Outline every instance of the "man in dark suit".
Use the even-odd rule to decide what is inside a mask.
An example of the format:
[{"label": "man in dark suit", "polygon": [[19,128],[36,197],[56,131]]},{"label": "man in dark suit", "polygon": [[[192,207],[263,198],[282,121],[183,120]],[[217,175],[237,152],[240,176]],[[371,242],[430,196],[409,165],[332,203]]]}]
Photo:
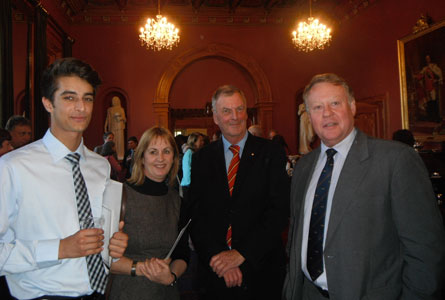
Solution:
[{"label": "man in dark suit", "polygon": [[285,275],[285,253],[280,234],[288,223],[289,203],[289,183],[285,169],[286,159],[283,149],[270,141],[248,134],[246,127],[247,114],[245,97],[241,90],[233,86],[222,86],[215,91],[212,100],[214,122],[218,125],[223,137],[194,153],[192,160],[191,198],[196,208],[191,232],[194,244],[204,271],[203,279],[206,290],[206,299],[256,299],[279,299]]},{"label": "man in dark suit", "polygon": [[135,151],[138,144],[138,139],[134,136],[130,136],[132,137],[128,138],[127,145],[127,150],[125,151],[123,164],[125,169],[126,169],[126,174],[125,178],[130,178],[131,175]]},{"label": "man in dark suit", "polygon": [[352,91],[346,82],[334,74],[322,74],[314,77],[305,90],[303,96],[312,126],[322,142],[320,147],[300,159],[294,171],[291,194],[291,225],[289,233],[289,247],[290,263],[282,299],[384,299],[439,299],[438,291],[441,285],[444,272],[445,233],[426,169],[418,154],[410,147],[397,142],[374,139],[354,128],[355,102]]}]

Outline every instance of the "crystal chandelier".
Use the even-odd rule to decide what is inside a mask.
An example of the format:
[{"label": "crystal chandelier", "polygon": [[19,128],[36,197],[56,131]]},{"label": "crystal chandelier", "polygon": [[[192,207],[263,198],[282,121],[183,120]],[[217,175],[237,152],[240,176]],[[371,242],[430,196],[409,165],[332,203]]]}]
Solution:
[{"label": "crystal chandelier", "polygon": [[141,42],[141,45],[146,47],[147,49],[151,49],[159,51],[165,48],[171,51],[173,46],[177,46],[180,40],[179,31],[173,24],[167,22],[167,19],[160,14],[160,0],[158,0],[158,14],[156,15],[156,19],[148,18],[145,27],[140,27],[140,31],[139,38]]},{"label": "crystal chandelier", "polygon": [[316,49],[323,49],[327,44],[328,46],[331,39],[331,29],[327,27],[323,24],[318,21],[320,20],[312,18],[311,4],[311,0],[309,0],[310,8],[310,15],[306,22],[300,22],[297,29],[291,33],[293,36],[292,41],[294,45],[298,50],[306,52],[312,51]]}]

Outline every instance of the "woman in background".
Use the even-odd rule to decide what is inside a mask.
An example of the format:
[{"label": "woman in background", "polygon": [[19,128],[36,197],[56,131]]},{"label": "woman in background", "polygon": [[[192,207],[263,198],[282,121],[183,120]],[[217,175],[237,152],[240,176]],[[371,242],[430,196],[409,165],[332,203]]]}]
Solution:
[{"label": "woman in background", "polygon": [[176,190],[172,187],[175,181],[179,163],[179,154],[173,137],[167,129],[159,127],[154,127],[144,132],[135,153],[132,176],[124,186],[127,196],[124,220],[126,224],[124,230],[129,236],[128,246],[124,257],[112,265],[111,272],[117,274],[113,280],[110,295],[111,300],[139,299],[162,300],[179,300],[179,293],[176,286],[176,281],[183,273],[187,266],[188,257],[187,236],[183,237],[173,253],[171,259],[164,259],[171,248],[178,234],[180,215],[181,200]]},{"label": "woman in background", "polygon": [[188,189],[190,185],[191,181],[191,168],[192,154],[201,148],[204,144],[204,140],[201,134],[197,132],[194,132],[189,135],[187,142],[188,149],[184,154],[182,162],[182,166],[183,176],[181,181],[181,185],[183,193],[184,199],[187,199]]}]

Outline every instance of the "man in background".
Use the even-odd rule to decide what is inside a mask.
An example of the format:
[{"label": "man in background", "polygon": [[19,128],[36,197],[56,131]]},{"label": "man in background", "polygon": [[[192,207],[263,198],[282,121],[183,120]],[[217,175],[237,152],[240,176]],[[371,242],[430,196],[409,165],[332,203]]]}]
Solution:
[{"label": "man in background", "polygon": [[10,143],[12,138],[9,132],[10,131],[8,131],[4,129],[0,129],[0,157],[10,151],[14,149]]},{"label": "man in background", "polygon": [[261,126],[256,124],[257,125],[251,125],[248,129],[249,133],[255,136],[259,137],[263,137],[263,131]]},{"label": "man in background", "polygon": [[303,96],[312,126],[322,142],[320,147],[302,157],[297,163],[292,180],[291,203],[291,222],[289,234],[289,270],[286,281],[283,298],[287,300],[301,299],[312,300],[327,299],[440,299],[439,291],[443,283],[445,252],[445,232],[427,171],[420,157],[412,148],[397,142],[375,139],[354,128],[354,118],[356,106],[352,90],[343,79],[334,74],[321,74],[314,77],[306,87]]},{"label": "man in background", "polygon": [[23,116],[18,115],[14,115],[9,118],[6,124],[5,129],[10,132],[12,138],[10,143],[15,150],[31,142],[32,136],[31,122]]},{"label": "man in background", "polygon": [[111,132],[105,132],[103,136],[104,143],[101,145],[95,147],[93,151],[98,154],[101,154],[102,150],[103,147],[105,143],[109,141],[113,141],[114,139],[114,134]]},{"label": "man in background", "polygon": [[[107,271],[100,254],[103,249],[104,231],[96,226],[94,219],[102,216],[103,194],[110,175],[110,166],[106,159],[89,150],[84,146],[82,135],[91,120],[96,90],[101,81],[97,73],[88,64],[73,58],[64,58],[56,61],[45,70],[41,81],[42,101],[51,118],[51,125],[42,139],[0,157],[0,261],[0,275],[5,275],[12,295],[19,299],[73,299],[93,300],[102,299],[107,281]],[[128,236],[121,232],[116,232],[110,240],[109,249],[110,257],[121,258],[127,245]],[[124,227],[121,221],[120,230]]]},{"label": "man in background", "polygon": [[132,170],[134,155],[135,150],[138,144],[138,139],[134,136],[132,136],[128,139],[127,144],[127,149],[124,156],[124,166],[126,170],[126,177],[124,178],[130,178]]},{"label": "man in background", "polygon": [[268,140],[256,137],[248,133],[246,126],[247,114],[245,97],[242,91],[230,84],[217,89],[212,97],[213,119],[222,132],[222,138],[197,151],[192,158],[192,177],[190,190],[191,200],[195,207],[191,231],[192,239],[203,269],[202,280],[206,290],[206,300],[244,300],[279,299],[284,279],[286,259],[281,234],[288,222],[289,196],[289,183],[285,169],[286,161],[284,149]]}]

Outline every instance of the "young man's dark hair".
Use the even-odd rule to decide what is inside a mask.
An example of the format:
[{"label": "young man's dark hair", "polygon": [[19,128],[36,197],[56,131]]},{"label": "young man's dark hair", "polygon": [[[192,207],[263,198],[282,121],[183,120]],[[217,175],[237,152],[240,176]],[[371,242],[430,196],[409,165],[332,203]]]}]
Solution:
[{"label": "young man's dark hair", "polygon": [[136,143],[137,144],[138,143],[138,139],[134,136],[132,136],[128,138],[128,141],[132,141]]},{"label": "young man's dark hair", "polygon": [[12,115],[8,120],[5,127],[6,130],[11,131],[17,126],[19,125],[23,126],[27,126],[31,127],[31,121],[26,118],[20,115]]},{"label": "young man's dark hair", "polygon": [[78,59],[74,58],[65,58],[63,59],[59,59],[57,60],[45,70],[42,76],[41,85],[42,96],[48,99],[53,102],[54,93],[58,87],[57,78],[64,76],[76,76],[81,78],[88,82],[93,88],[95,94],[98,87],[101,83],[101,80],[97,72],[88,64]]}]

